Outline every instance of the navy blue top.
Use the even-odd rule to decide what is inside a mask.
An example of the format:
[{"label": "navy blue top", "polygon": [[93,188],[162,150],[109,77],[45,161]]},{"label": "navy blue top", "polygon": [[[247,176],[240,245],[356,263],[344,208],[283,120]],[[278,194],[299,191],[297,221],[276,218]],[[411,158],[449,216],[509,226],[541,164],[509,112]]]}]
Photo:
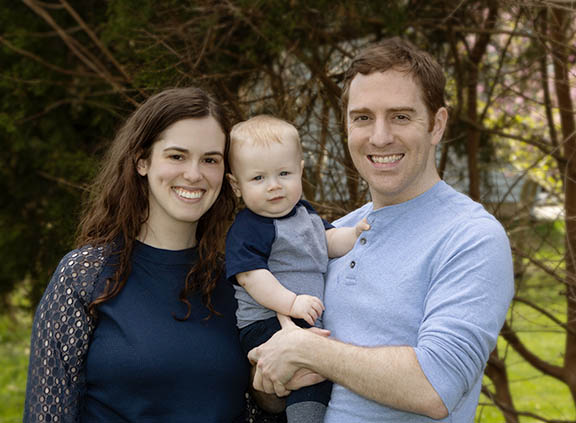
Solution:
[{"label": "navy blue top", "polygon": [[[213,307],[223,316],[213,316],[206,320],[209,313],[198,294],[191,298],[192,314],[186,321],[176,321],[172,315],[185,316],[186,306],[177,299],[191,265],[196,258],[196,250],[168,251],[137,243],[134,250],[131,275],[121,293],[98,307],[99,319],[92,338],[86,361],[86,382],[85,405],[82,416],[82,422],[108,422],[119,421],[142,422],[231,422],[241,418],[245,407],[244,394],[249,384],[249,370],[248,363],[239,346],[234,314],[236,306],[233,289],[221,278],[212,296]],[[105,267],[101,279],[108,273]]]},{"label": "navy blue top", "polygon": [[[249,384],[249,365],[240,348],[234,315],[236,306],[232,287],[221,278],[212,296],[213,307],[223,316],[213,316],[206,320],[209,313],[198,294],[191,298],[192,314],[186,321],[176,321],[172,315],[185,316],[186,306],[177,299],[191,265],[196,258],[196,250],[168,251],[137,243],[134,250],[131,275],[120,294],[98,307],[99,318],[86,359],[86,382],[85,405],[82,416],[82,422],[108,422],[119,421],[142,422],[231,422],[241,420],[245,405],[244,394]],[[106,268],[100,278],[106,277]]]}]

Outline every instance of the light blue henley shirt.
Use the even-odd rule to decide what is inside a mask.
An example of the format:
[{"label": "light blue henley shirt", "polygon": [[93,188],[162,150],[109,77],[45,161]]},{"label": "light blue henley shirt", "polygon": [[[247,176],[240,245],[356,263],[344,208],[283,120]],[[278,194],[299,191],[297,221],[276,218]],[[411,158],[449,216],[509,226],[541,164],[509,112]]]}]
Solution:
[{"label": "light blue henley shirt", "polygon": [[[483,372],[490,353],[494,348],[513,295],[513,266],[508,238],[500,223],[480,205],[441,181],[422,195],[403,203],[374,210],[371,202],[335,222],[335,226],[352,226],[365,216],[372,228],[363,233],[347,255],[331,261],[326,280],[324,323],[335,338],[348,343],[363,346],[381,346],[408,345],[414,348],[422,369],[451,414],[441,422],[473,423],[480,392]],[[437,420],[387,407],[362,397],[339,385],[335,385],[325,422],[330,423],[432,422]]]}]

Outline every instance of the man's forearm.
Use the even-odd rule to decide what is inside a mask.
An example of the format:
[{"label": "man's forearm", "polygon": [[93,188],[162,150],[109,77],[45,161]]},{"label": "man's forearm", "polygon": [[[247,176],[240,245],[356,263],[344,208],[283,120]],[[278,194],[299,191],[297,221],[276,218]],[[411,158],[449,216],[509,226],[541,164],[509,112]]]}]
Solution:
[{"label": "man's forearm", "polygon": [[299,330],[296,334],[289,358],[298,366],[308,368],[364,397],[371,399],[381,404],[438,419],[446,417],[448,412],[441,399],[422,371],[413,348],[406,346],[382,347],[360,347],[321,337]]}]

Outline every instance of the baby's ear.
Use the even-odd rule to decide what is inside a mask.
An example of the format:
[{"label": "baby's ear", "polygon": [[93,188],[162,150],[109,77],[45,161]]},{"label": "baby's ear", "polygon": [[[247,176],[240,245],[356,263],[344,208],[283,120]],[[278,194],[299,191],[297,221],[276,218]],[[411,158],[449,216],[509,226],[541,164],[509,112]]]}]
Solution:
[{"label": "baby's ear", "polygon": [[241,196],[241,192],[239,188],[237,180],[231,173],[227,173],[226,176],[235,195],[240,198]]}]

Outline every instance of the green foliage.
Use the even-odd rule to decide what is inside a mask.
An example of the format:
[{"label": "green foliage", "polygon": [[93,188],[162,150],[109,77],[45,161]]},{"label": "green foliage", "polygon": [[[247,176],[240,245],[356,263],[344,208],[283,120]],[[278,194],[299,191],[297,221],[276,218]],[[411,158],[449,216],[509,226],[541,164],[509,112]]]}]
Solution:
[{"label": "green foliage", "polygon": [[3,313],[0,317],[0,400],[1,405],[0,409],[0,422],[4,423],[21,422],[24,404],[29,348],[30,326],[30,316],[25,317],[21,315],[11,318]]}]

